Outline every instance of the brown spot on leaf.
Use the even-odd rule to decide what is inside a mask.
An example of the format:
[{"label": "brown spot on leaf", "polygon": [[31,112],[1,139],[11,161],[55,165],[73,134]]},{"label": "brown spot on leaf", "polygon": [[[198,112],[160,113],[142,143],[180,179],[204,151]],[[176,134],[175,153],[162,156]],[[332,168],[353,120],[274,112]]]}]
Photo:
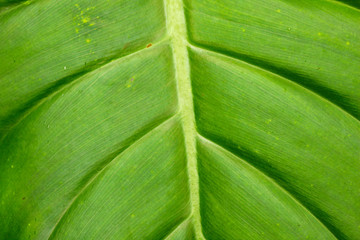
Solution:
[{"label": "brown spot on leaf", "polygon": [[150,43],[145,47],[148,48],[152,46],[152,44]]},{"label": "brown spot on leaf", "polygon": [[129,47],[130,44],[129,43],[125,43],[123,47],[123,50]]}]

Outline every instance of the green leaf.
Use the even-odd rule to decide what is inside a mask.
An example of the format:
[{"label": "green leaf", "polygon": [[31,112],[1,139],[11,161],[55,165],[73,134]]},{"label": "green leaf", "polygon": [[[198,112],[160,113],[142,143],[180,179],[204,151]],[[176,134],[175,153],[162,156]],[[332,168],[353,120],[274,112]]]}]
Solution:
[{"label": "green leaf", "polygon": [[0,205],[0,239],[154,239],[177,240],[206,239],[360,239],[360,11],[358,1],[224,0],[144,0],[54,1],[42,0],[26,1],[0,0]]}]

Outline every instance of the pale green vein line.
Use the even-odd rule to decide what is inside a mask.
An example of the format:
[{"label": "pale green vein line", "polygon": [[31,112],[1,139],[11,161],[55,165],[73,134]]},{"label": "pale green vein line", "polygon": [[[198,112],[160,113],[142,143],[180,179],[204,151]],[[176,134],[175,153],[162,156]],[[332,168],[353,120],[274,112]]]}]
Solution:
[{"label": "pale green vein line", "polygon": [[139,143],[157,129],[161,128],[163,126],[177,116],[178,114],[176,113],[163,121],[156,126],[151,129],[140,137],[132,142],[132,143],[112,159],[104,166],[94,175],[90,178],[87,182],[72,199],[69,203],[64,210],[56,223],[52,229],[50,234],[49,235],[48,239],[51,239],[56,230],[59,225],[59,224],[66,214],[69,211],[76,201],[85,191],[98,177],[101,173],[102,173],[113,164],[115,159],[116,159],[125,153],[125,152]]},{"label": "pale green vein line", "polygon": [[[35,104],[31,107],[22,113],[21,117],[16,120],[16,122],[3,132],[0,132],[2,136],[0,134],[0,142],[10,133],[13,128],[19,124],[31,114],[41,107],[42,105],[51,100],[54,96],[62,91],[67,88],[71,88],[82,80],[86,80],[86,75],[92,74],[96,71],[100,69],[105,68],[109,65],[114,64],[119,61],[129,58],[135,55],[140,54],[146,51],[150,51],[157,46],[168,40],[165,38],[160,41],[153,44],[156,45],[152,48],[143,48],[129,54],[116,57],[110,59],[104,63],[93,68],[87,71],[82,69],[77,73],[73,74],[73,76],[80,75],[68,82],[62,85],[54,91],[51,92],[41,99]],[[56,82],[61,81],[60,79]],[[69,77],[71,76],[66,76]]]},{"label": "pale green vein line", "polygon": [[337,0],[326,0],[332,3],[340,5],[340,6],[348,8],[355,11],[360,12],[360,9],[347,3]]},{"label": "pale green vein line", "polygon": [[312,216],[313,216],[315,220],[319,222],[320,226],[321,225],[334,236],[335,239],[338,239],[334,234],[318,217],[299,200],[292,194],[283,187],[274,179],[253,165],[248,161],[238,156],[234,153],[222,146],[216,143],[210,139],[205,137],[198,133],[198,138],[215,146],[219,148],[233,156],[240,161],[258,172],[267,178],[268,180],[274,184],[282,191],[301,207]]},{"label": "pale green vein line", "polygon": [[230,59],[234,61],[240,62],[257,69],[259,70],[275,76],[284,80],[291,83],[292,84],[314,95],[322,101],[323,101],[334,106],[346,115],[353,119],[357,122],[360,123],[360,119],[358,119],[340,106],[312,90],[290,79],[278,74],[261,67],[257,65],[252,64],[248,62],[223,53],[217,51],[211,50],[203,46],[196,46],[188,42],[188,46],[195,51],[200,52],[204,52],[208,54],[210,53],[216,55]]},{"label": "pale green vein line", "polygon": [[187,42],[186,23],[184,13],[182,0],[164,0],[166,22],[167,30],[171,40],[174,60],[178,94],[180,116],[181,116],[186,148],[187,162],[187,167],[189,179],[192,221],[194,225],[196,239],[204,239],[202,232],[200,212],[199,187],[199,178],[197,168],[196,143],[196,137],[195,118],[194,114],[192,93],[191,86],[189,60],[187,48]]},{"label": "pale green vein line", "polygon": [[177,225],[175,229],[168,234],[163,240],[170,240],[171,238],[172,237],[173,237],[177,230],[178,230],[184,226],[182,225],[188,224],[189,218],[188,218],[184,220]]},{"label": "pale green vein line", "polygon": [[3,15],[4,15],[10,12],[20,8],[21,7],[29,5],[30,4],[24,3],[28,1],[20,1],[22,2],[18,2],[10,3],[7,5],[0,6],[0,16]]}]

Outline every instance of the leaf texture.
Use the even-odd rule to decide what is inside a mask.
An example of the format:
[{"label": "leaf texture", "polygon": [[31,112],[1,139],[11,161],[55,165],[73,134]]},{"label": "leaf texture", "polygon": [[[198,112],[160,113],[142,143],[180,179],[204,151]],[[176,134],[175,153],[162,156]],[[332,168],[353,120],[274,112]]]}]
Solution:
[{"label": "leaf texture", "polygon": [[141,0],[61,1],[36,0],[32,1],[0,1],[0,121],[0,239],[153,239],[176,240],[208,239],[360,239],[360,94],[360,11],[355,1],[225,0]]}]

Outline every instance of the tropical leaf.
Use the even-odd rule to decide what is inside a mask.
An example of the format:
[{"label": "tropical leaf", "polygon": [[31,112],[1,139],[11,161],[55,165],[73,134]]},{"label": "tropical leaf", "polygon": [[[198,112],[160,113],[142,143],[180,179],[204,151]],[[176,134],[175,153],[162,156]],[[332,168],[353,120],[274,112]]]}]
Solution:
[{"label": "tropical leaf", "polygon": [[25,1],[1,0],[0,5],[0,168],[0,239],[296,239],[360,239],[360,12],[358,1],[224,0],[141,0],[57,1],[43,0]]}]

